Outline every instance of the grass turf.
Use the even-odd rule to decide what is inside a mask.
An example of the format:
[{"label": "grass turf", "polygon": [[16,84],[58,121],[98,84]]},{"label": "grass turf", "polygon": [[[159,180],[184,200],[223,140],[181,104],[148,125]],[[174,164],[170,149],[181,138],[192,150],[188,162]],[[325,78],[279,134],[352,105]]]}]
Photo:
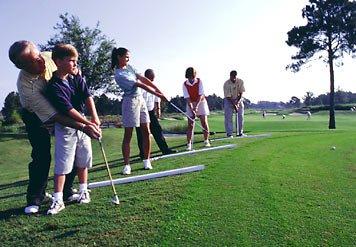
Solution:
[{"label": "grass turf", "polygon": [[[347,113],[337,112],[337,130],[327,131],[327,114],[314,114],[308,122],[304,116],[289,116],[283,121],[279,115],[264,119],[259,115],[246,115],[246,131],[252,134],[265,132],[272,133],[272,137],[256,139],[235,139],[217,142],[212,145],[236,143],[238,148],[156,161],[153,170],[158,171],[200,164],[206,164],[204,172],[116,186],[121,202],[120,206],[111,205],[109,200],[113,193],[109,186],[92,190],[92,202],[87,205],[70,205],[58,215],[52,217],[44,215],[50,203],[43,205],[39,218],[22,215],[27,183],[27,165],[30,149],[27,140],[19,137],[0,136],[0,169],[0,242],[2,246],[51,245],[63,246],[73,244],[80,246],[128,245],[151,246],[216,246],[274,246],[278,245],[307,246],[352,246],[355,242],[355,214],[356,126],[356,117]],[[121,151],[122,129],[111,129],[104,132],[104,146],[115,178],[122,177],[119,173],[122,160]],[[93,142],[94,166],[89,175],[91,181],[100,181],[108,179],[97,142]],[[211,130],[222,131],[223,119],[221,115],[212,115],[209,119]],[[185,137],[168,138],[169,145],[184,150]],[[133,175],[144,174],[141,163],[133,163]],[[138,154],[134,137],[132,154]],[[165,126],[177,123],[169,120],[161,122]],[[50,179],[49,191],[53,190],[53,183]],[[202,143],[195,143],[196,148],[202,147]],[[197,141],[201,140],[201,136],[196,135]]]}]

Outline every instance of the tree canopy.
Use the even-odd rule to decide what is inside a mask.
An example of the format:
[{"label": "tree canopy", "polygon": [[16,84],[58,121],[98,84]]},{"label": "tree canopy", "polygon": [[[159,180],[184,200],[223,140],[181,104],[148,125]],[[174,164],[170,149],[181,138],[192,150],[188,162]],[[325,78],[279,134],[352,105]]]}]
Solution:
[{"label": "tree canopy", "polygon": [[307,20],[307,25],[292,28],[288,33],[288,40],[285,42],[290,46],[295,46],[299,51],[292,57],[293,63],[287,66],[287,69],[297,72],[317,54],[319,55],[318,59],[321,59],[329,65],[330,83],[330,108],[329,129],[335,129],[334,94],[334,61],[346,54],[354,55],[356,48],[356,20],[355,22],[356,5],[356,1],[340,0],[310,0],[310,2],[302,11],[302,17]]},{"label": "tree canopy", "polygon": [[20,103],[19,94],[16,92],[10,92],[6,97],[4,102],[4,106],[1,111],[4,117],[4,123],[9,125],[17,123],[21,121],[19,113],[20,107]]},{"label": "tree canopy", "polygon": [[102,92],[120,92],[115,83],[113,82],[111,66],[111,52],[115,45],[114,40],[107,38],[99,28],[99,24],[98,22],[94,28],[84,27],[83,28],[78,17],[66,13],[59,16],[61,21],[55,25],[54,29],[57,33],[48,40],[46,44],[40,46],[41,50],[51,50],[57,43],[66,43],[71,44],[78,50],[79,56],[78,63],[83,75],[86,79],[88,85],[91,90],[100,90]]},{"label": "tree canopy", "polygon": [[[355,14],[356,2],[352,2],[347,0],[310,0],[310,4],[305,7],[302,11],[302,17],[307,20],[307,24],[303,26],[293,27],[288,33],[288,40],[285,42],[290,46],[298,47],[298,53],[291,57],[295,62],[286,67],[296,72],[300,70],[301,66],[307,63],[314,55],[318,53],[322,59],[326,62],[342,57],[344,53],[351,54],[356,52],[356,23]],[[320,54],[319,52],[325,52]]]}]

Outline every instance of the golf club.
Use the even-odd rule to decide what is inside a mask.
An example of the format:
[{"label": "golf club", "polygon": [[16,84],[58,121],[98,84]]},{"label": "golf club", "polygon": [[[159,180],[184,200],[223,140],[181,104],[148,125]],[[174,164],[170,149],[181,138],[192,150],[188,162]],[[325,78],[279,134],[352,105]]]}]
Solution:
[{"label": "golf club", "polygon": [[[188,119],[194,122],[196,121],[189,116],[183,111],[178,107],[176,105],[169,101],[170,104],[177,110],[181,113],[185,115]],[[208,132],[205,128],[198,123],[196,123],[203,131]],[[209,135],[215,135],[215,132],[209,132]]]},{"label": "golf club", "polygon": [[238,111],[236,111],[235,114],[235,125],[236,135],[237,137],[239,133],[238,122]]},{"label": "golf club", "polygon": [[112,197],[111,202],[117,205],[120,203],[116,191],[113,181],[109,166],[107,160],[104,149],[102,143],[101,138],[99,138],[98,141],[100,145],[101,150],[106,166],[110,180],[111,184],[114,194],[113,199]]}]

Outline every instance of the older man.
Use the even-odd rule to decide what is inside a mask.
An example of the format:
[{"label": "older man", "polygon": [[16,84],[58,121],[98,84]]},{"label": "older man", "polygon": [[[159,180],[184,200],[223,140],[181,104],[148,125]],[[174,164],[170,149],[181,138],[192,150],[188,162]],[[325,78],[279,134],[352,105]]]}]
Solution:
[{"label": "older man", "polygon": [[[177,151],[169,148],[162,132],[162,128],[158,120],[161,114],[160,105],[160,98],[144,90],[143,89],[142,94],[147,106],[150,119],[150,130],[159,148],[164,155],[174,153],[178,152]],[[136,127],[137,142],[138,144],[141,159],[144,158],[143,139],[140,127]],[[147,69],[144,74],[146,78],[150,79],[153,82],[155,78],[155,72],[151,69]]]},{"label": "older man", "polygon": [[235,111],[238,118],[236,125],[236,131],[237,136],[243,136],[244,113],[244,109],[243,98],[242,96],[245,91],[244,83],[242,79],[237,78],[237,72],[234,70],[230,72],[230,79],[224,83],[224,103],[225,123],[225,127],[226,133],[228,137],[233,137],[233,122],[232,117]]},{"label": "older man", "polygon": [[[50,146],[51,148],[50,135],[45,124],[57,121],[63,125],[82,130],[88,135],[93,138],[99,138],[102,132],[94,125],[87,125],[77,122],[66,116],[57,113],[56,111],[43,95],[43,91],[56,68],[49,52],[40,53],[32,41],[16,41],[9,49],[9,57],[16,67],[20,69],[17,84],[21,104],[23,108],[21,116],[25,124],[32,150],[31,154],[32,160],[29,164],[29,182],[27,190],[27,205],[25,208],[25,214],[37,213],[45,195],[51,159]],[[64,192],[64,197],[68,199],[73,199],[71,189],[75,174],[71,174],[65,187]]]}]

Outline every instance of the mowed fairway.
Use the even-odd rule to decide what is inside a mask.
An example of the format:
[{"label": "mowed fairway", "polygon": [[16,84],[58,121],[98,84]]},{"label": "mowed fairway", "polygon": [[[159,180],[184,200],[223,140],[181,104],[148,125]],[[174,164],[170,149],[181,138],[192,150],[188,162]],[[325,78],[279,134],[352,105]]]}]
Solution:
[{"label": "mowed fairway", "polygon": [[[304,116],[288,116],[285,120],[278,116],[268,116],[265,120],[258,114],[245,115],[245,127],[247,134],[271,133],[272,137],[235,139],[212,142],[213,146],[235,143],[237,148],[155,161],[153,172],[201,164],[207,165],[203,171],[185,175],[116,186],[121,203],[118,207],[109,202],[112,192],[110,186],[91,190],[92,202],[87,205],[71,204],[57,216],[45,216],[49,202],[42,206],[40,217],[23,215],[27,182],[27,166],[30,148],[25,138],[0,135],[0,246],[26,246],[31,245],[52,246],[187,246],[353,246],[356,241],[356,115],[349,112],[336,112],[336,130],[328,130],[328,113],[313,114],[311,121]],[[121,145],[123,130],[119,129],[104,130],[103,142],[114,178],[119,178],[122,164]],[[90,181],[102,181],[108,178],[98,144],[93,140],[94,164],[89,176]],[[223,115],[213,115],[208,119],[212,131],[223,131]],[[185,149],[185,137],[168,138],[168,144],[181,150]],[[146,174],[140,163],[133,163],[133,175]],[[137,154],[136,141],[133,137],[132,156]],[[174,125],[173,120],[163,120],[162,126]],[[48,193],[53,191],[52,177],[49,182]],[[193,146],[197,149],[204,146],[198,142]],[[196,141],[202,140],[201,135],[196,135]],[[224,137],[222,133],[215,137]]]}]

